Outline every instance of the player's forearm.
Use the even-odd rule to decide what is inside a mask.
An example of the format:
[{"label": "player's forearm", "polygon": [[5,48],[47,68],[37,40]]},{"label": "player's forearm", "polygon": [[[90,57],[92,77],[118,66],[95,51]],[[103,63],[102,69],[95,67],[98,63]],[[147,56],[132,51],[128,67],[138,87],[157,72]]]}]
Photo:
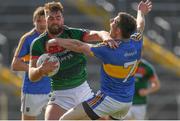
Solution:
[{"label": "player's forearm", "polygon": [[57,38],[57,39],[59,46],[61,46],[72,51],[79,52],[77,53],[82,53],[83,51],[82,47],[84,46],[84,43],[78,40],[72,39],[64,39],[60,38],[62,39]]},{"label": "player's forearm", "polygon": [[89,33],[85,35],[86,36],[82,39],[86,42],[101,42],[105,40],[110,37],[109,32],[105,31],[89,31]]},{"label": "player's forearm", "polygon": [[137,16],[137,21],[136,19],[137,23],[137,30],[141,31],[142,32],[143,32],[145,25],[145,18],[143,13],[139,10],[138,9]]},{"label": "player's forearm", "polygon": [[23,71],[28,72],[29,68],[29,65],[23,62],[21,61],[23,60],[17,59],[13,59],[11,66],[11,69],[14,71]]},{"label": "player's forearm", "polygon": [[156,80],[155,83],[152,83],[150,88],[148,90],[149,94],[157,92],[160,88],[160,85],[159,80]]},{"label": "player's forearm", "polygon": [[34,68],[36,67],[30,67],[29,70],[29,78],[32,82],[36,82],[41,79],[43,75],[41,70],[40,67]]}]

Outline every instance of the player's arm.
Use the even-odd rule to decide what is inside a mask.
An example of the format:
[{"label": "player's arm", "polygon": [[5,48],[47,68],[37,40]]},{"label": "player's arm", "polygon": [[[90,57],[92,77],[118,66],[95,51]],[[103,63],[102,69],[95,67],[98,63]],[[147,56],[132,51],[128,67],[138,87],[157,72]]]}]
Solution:
[{"label": "player's arm", "polygon": [[140,93],[141,96],[146,96],[152,93],[153,93],[157,92],[160,88],[160,82],[155,72],[153,71],[151,76],[149,77],[150,85],[147,89],[141,89],[139,93]]},{"label": "player's arm", "polygon": [[97,42],[104,42],[108,44],[109,46],[109,47],[113,48],[117,48],[118,47],[118,43],[111,38],[109,32],[105,31],[97,31],[91,30],[89,31],[88,31],[84,34],[83,39],[83,41],[88,43]]},{"label": "player's arm", "polygon": [[29,77],[31,81],[35,82],[42,78],[43,74],[44,76],[42,69],[40,67],[36,67],[37,59],[30,59],[29,68]]},{"label": "player's arm", "polygon": [[154,76],[150,78],[149,82],[150,80],[150,87],[148,88],[148,92],[149,94],[157,92],[160,88],[160,82],[156,74],[154,74]]},{"label": "player's arm", "polygon": [[84,42],[82,42],[78,40],[73,39],[69,39],[55,38],[57,39],[52,39],[48,41],[48,45],[47,46],[49,47],[54,46],[58,44],[58,45],[70,50],[73,51],[80,53],[83,53],[87,55],[91,55],[91,48],[92,44],[88,44]]},{"label": "player's arm", "polygon": [[36,67],[37,59],[30,59],[29,70],[29,77],[31,81],[35,82],[39,80],[44,76],[48,75],[48,73],[52,72],[56,67],[56,63],[54,62],[48,62],[48,60],[47,60],[38,67]]},{"label": "player's arm", "polygon": [[27,73],[29,65],[24,62],[22,62],[24,61],[20,58],[15,54],[12,61],[11,65],[11,69],[14,71],[26,71]]},{"label": "player's arm", "polygon": [[14,55],[11,65],[11,69],[14,71],[26,71],[27,73],[28,69],[28,64],[25,63],[21,58],[22,54],[19,53],[22,52],[23,52],[24,56],[26,52],[27,53],[28,53],[27,49],[26,45],[27,47],[26,42],[26,36],[23,36],[20,40],[18,44],[18,47],[17,47],[15,52]]},{"label": "player's arm", "polygon": [[150,12],[152,8],[152,4],[150,0],[146,0],[146,2],[141,1],[138,5],[137,16],[137,31],[143,32],[144,31],[145,23],[145,17],[144,16]]},{"label": "player's arm", "polygon": [[56,63],[50,62],[47,61],[49,60],[45,60],[41,65],[37,67],[36,64],[39,57],[40,56],[44,53],[43,52],[39,52],[39,44],[36,42],[39,40],[36,40],[31,44],[30,55],[29,69],[28,76],[29,74],[29,79],[34,82],[39,81],[39,79],[43,78],[42,77],[47,75],[48,73],[53,71],[56,67],[56,65],[55,67]]}]

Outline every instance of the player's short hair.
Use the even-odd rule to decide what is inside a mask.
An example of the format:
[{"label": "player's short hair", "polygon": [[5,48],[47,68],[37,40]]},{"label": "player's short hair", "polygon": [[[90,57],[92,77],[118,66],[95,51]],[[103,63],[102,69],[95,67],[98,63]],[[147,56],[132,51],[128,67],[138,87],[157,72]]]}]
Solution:
[{"label": "player's short hair", "polygon": [[33,14],[33,22],[38,18],[36,17],[45,16],[44,7],[41,6],[37,8],[36,9]]},{"label": "player's short hair", "polygon": [[49,12],[55,12],[60,11],[62,14],[63,10],[63,7],[61,3],[60,2],[56,2],[55,1],[47,3],[45,5],[45,12],[46,16]]},{"label": "player's short hair", "polygon": [[118,15],[119,17],[118,26],[120,29],[122,33],[122,37],[126,39],[126,38],[130,38],[130,37],[135,31],[137,26],[136,25],[136,19],[131,15],[125,12],[119,12]]}]

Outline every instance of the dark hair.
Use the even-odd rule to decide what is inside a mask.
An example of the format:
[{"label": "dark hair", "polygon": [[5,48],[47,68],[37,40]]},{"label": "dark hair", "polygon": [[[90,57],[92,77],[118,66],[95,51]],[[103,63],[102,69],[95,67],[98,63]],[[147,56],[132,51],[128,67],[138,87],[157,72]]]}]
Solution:
[{"label": "dark hair", "polygon": [[44,8],[45,7],[41,7],[41,6],[37,8],[36,9],[33,14],[33,23],[37,17],[44,16],[45,15]]},{"label": "dark hair", "polygon": [[122,33],[122,37],[126,39],[129,38],[130,38],[131,34],[133,34],[135,32],[136,28],[136,19],[131,15],[125,12],[120,12],[118,13],[119,19],[118,26],[120,29]]},{"label": "dark hair", "polygon": [[62,14],[63,10],[63,7],[61,3],[60,2],[56,2],[55,1],[47,3],[45,5],[45,13],[48,14],[50,12],[54,12],[61,11]]}]

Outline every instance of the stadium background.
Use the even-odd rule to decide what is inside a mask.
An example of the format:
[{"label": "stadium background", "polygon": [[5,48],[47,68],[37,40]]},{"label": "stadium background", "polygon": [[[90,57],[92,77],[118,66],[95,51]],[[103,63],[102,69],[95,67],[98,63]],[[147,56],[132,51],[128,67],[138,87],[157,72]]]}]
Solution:
[{"label": "stadium background", "polygon": [[[180,0],[152,0],[153,4],[153,10],[146,18],[145,40],[144,45],[144,57],[152,63],[155,67],[159,76],[161,83],[161,88],[159,92],[155,94],[149,96],[148,101],[148,119],[160,119],[165,120],[172,119],[180,119],[180,49]],[[8,120],[20,119],[20,87],[22,83],[19,76],[23,73],[11,72],[10,69],[10,65],[14,51],[16,47],[21,36],[32,28],[32,13],[36,7],[52,0],[0,0],[0,70],[0,119],[10,119]],[[61,0],[64,7],[65,24],[69,26],[88,29],[103,30],[101,29],[109,30],[109,18],[113,17],[120,11],[126,11],[136,16],[135,8],[140,0]],[[99,81],[99,72],[100,64],[99,60],[93,58],[89,58],[88,65],[89,78],[91,87],[96,91],[99,86],[98,79]],[[44,116],[40,116],[41,119]]]}]

